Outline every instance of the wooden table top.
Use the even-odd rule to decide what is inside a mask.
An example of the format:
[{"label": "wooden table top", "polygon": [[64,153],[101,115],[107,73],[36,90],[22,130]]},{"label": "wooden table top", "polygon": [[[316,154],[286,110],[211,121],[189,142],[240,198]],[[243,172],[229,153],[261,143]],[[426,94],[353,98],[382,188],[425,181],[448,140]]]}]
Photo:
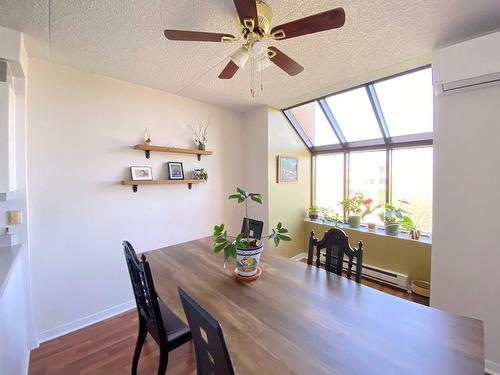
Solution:
[{"label": "wooden table top", "polygon": [[182,287],[221,323],[229,351],[237,374],[395,374],[484,375],[484,334],[482,321],[458,316],[391,296],[315,267],[263,252],[262,277],[253,283],[240,283],[233,277],[234,263],[224,270],[222,256],[211,252],[212,238],[205,238],[145,253],[150,263],[156,288],[160,297],[185,321],[185,317],[178,295],[177,286]]}]

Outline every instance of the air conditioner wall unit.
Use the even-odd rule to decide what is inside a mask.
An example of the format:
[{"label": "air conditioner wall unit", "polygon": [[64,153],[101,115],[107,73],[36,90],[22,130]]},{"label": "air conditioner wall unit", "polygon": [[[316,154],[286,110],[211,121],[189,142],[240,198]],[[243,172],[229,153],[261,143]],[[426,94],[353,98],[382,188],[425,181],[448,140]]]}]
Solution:
[{"label": "air conditioner wall unit", "polygon": [[500,31],[488,34],[469,40],[434,50],[432,62],[433,72],[433,83],[436,95],[440,95],[485,86],[500,84]]}]

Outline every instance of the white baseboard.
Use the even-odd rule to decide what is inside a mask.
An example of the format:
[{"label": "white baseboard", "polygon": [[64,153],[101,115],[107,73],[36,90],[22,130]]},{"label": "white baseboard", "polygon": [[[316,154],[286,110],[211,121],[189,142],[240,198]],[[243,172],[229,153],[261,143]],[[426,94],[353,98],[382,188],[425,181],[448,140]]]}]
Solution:
[{"label": "white baseboard", "polygon": [[500,364],[494,362],[489,360],[485,360],[485,369],[488,374],[493,375],[500,375]]},{"label": "white baseboard", "polygon": [[37,345],[64,335],[96,323],[129,310],[136,307],[135,300],[133,300],[107,309],[102,311],[57,327],[39,333],[37,337]]}]

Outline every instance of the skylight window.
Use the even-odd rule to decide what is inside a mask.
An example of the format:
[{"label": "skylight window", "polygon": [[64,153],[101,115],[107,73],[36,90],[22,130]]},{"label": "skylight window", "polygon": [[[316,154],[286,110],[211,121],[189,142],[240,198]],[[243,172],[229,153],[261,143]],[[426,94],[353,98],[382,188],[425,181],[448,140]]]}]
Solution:
[{"label": "skylight window", "polygon": [[364,148],[406,146],[415,144],[422,145],[432,144],[433,120],[433,92],[431,68],[425,67],[408,73],[373,82],[302,105],[284,110],[286,115],[292,114],[290,121],[311,151],[328,151],[337,152],[341,150],[347,151],[352,149],[359,150]]},{"label": "skylight window", "polygon": [[348,142],[382,138],[382,134],[375,116],[368,96],[365,87],[363,87],[328,97],[326,100],[343,134]]},{"label": "skylight window", "polygon": [[290,110],[306,135],[314,146],[318,146],[334,144],[338,144],[339,142],[331,126],[325,116],[323,111],[317,102],[312,102],[290,109]]},{"label": "skylight window", "polygon": [[383,81],[374,84],[375,89],[389,132],[390,136],[399,136],[429,132],[433,132],[433,93],[431,69],[430,68]]}]

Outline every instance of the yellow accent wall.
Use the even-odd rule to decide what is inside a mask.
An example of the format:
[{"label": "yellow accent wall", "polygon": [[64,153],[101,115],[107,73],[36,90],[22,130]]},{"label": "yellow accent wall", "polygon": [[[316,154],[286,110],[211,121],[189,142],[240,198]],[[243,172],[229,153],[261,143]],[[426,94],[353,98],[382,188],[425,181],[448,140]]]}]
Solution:
[{"label": "yellow accent wall", "polygon": [[[350,246],[357,246],[358,241],[362,239],[364,246],[364,254],[363,263],[409,275],[411,280],[417,279],[420,280],[430,281],[431,265],[431,244],[422,242],[403,239],[366,232],[362,232],[358,230],[346,228],[342,228],[349,237]],[[314,230],[316,235],[320,240],[323,236],[324,232],[331,228],[331,226],[320,224],[307,222],[303,222],[304,234],[305,239],[304,247],[307,248],[307,242],[311,231]]]},{"label": "yellow accent wall", "polygon": [[[278,254],[290,257],[305,250],[304,244],[306,239],[303,224],[304,219],[311,200],[311,154],[281,111],[270,108],[268,112],[268,137],[269,143],[268,148],[269,214],[269,228],[273,228],[280,221],[288,227],[292,238],[292,242],[282,242],[277,249],[273,244],[269,244],[269,249]],[[277,155],[299,157],[298,178],[298,183],[277,183]]]}]

